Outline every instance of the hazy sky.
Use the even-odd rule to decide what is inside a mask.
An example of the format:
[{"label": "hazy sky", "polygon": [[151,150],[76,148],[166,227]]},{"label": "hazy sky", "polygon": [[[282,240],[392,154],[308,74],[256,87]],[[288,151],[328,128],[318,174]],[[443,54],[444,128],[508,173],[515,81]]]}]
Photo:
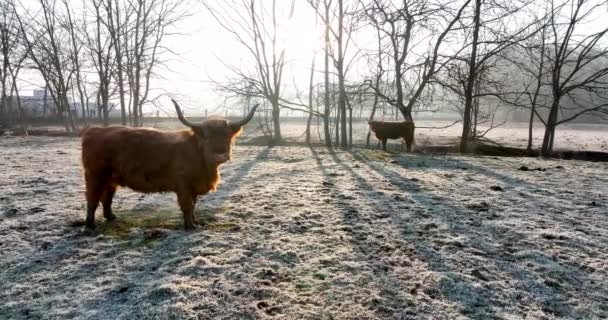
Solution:
[{"label": "hazy sky", "polygon": [[[173,108],[169,100],[169,96],[176,98],[188,114],[201,114],[206,108],[210,113],[224,105],[226,94],[214,91],[214,87],[210,80],[223,81],[232,74],[223,63],[238,68],[251,67],[251,56],[233,37],[221,27],[199,0],[184,0],[181,7],[190,15],[177,23],[172,31],[177,33],[166,38],[165,45],[177,54],[164,55],[165,65],[155,70],[165,79],[153,79],[151,86],[150,99],[163,94],[159,101],[163,109],[173,114]],[[280,29],[281,41],[287,48],[287,63],[284,78],[286,85],[285,92],[293,97],[295,82],[300,91],[306,91],[308,84],[309,72],[313,52],[317,52],[316,69],[322,71],[322,29],[318,25],[318,20],[306,0],[296,0],[294,14],[290,22]],[[349,48],[351,56],[358,48],[376,48],[375,35],[368,32],[359,32]],[[608,12],[608,7],[598,10],[596,19],[589,25],[579,28],[582,32],[592,32],[606,27],[608,21],[604,18]],[[363,61],[350,71],[350,77],[367,73],[367,64]],[[290,0],[277,0],[278,6],[289,6]],[[213,4],[226,4],[225,0],[206,0]],[[258,0],[269,8],[272,0]],[[226,0],[239,2],[241,0]],[[317,73],[320,81],[321,74]],[[27,3],[33,1],[23,0]]]},{"label": "hazy sky", "polygon": [[[167,40],[167,46],[179,54],[168,57],[166,80],[154,80],[154,87],[165,91],[183,102],[184,108],[193,112],[201,112],[202,108],[207,108],[210,112],[218,107],[223,105],[226,94],[213,91],[214,87],[210,80],[225,81],[231,74],[229,69],[225,64],[239,68],[251,65],[251,58],[247,51],[227,32],[220,26],[204,6],[198,0],[190,0],[192,6],[189,11],[190,16],[179,22],[176,26],[177,31],[184,34],[171,36]],[[297,82],[300,90],[305,90],[308,82],[309,72],[313,51],[320,51],[322,44],[314,13],[305,0],[297,0],[296,9],[288,28],[281,29],[287,51],[287,63],[284,79],[286,83]],[[172,109],[166,98],[164,105],[168,111]],[[317,67],[322,62],[318,56]],[[285,5],[288,0],[281,0]]]},{"label": "hazy sky", "polygon": [[[183,35],[168,38],[167,45],[180,54],[169,58],[168,67],[170,71],[166,76],[167,80],[158,80],[154,82],[155,86],[175,95],[189,112],[202,112],[203,107],[211,111],[223,105],[226,94],[214,91],[210,80],[223,81],[230,75],[229,69],[221,62],[238,67],[251,65],[250,57],[243,47],[236,42],[233,36],[226,32],[215,20],[199,0],[188,0],[190,4],[189,17],[180,22],[176,27]],[[308,84],[309,70],[313,52],[317,52],[316,70],[322,70],[322,29],[318,25],[318,20],[306,0],[296,0],[295,13],[287,27],[280,30],[287,48],[287,62],[284,80],[287,88],[286,92],[292,94],[296,91],[291,83],[295,82],[300,91],[306,90]],[[586,34],[605,28],[608,22],[604,17],[608,14],[608,7],[599,7],[588,24],[578,28],[579,32]],[[354,45],[349,48],[351,54],[358,48],[376,48],[375,35],[359,31]],[[364,73],[368,70],[358,70],[350,70],[351,75]],[[277,4],[286,6],[292,1],[280,0]],[[163,99],[166,111],[173,108],[167,104],[168,99]],[[367,69],[365,62],[358,64],[358,69]],[[271,0],[261,0],[268,8],[271,4]],[[224,0],[215,0],[220,4]]]}]

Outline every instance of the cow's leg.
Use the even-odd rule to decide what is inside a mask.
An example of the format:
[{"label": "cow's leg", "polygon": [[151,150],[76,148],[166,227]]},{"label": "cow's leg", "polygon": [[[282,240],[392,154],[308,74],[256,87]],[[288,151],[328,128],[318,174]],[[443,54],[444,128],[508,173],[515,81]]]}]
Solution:
[{"label": "cow's leg", "polygon": [[95,229],[95,212],[99,204],[100,199],[104,190],[104,181],[102,181],[97,177],[90,174],[85,175],[86,189],[87,213],[86,220],[86,228],[91,230]]},{"label": "cow's leg", "polygon": [[197,195],[195,194],[193,194],[192,197],[193,208],[192,221],[194,225],[198,225],[197,219],[196,218],[194,214],[194,211],[196,207],[197,199]]},{"label": "cow's leg", "polygon": [[407,135],[405,138],[406,143],[407,147],[407,152],[410,153],[411,153],[412,149],[412,146],[414,142],[414,140],[413,131],[412,133]]},{"label": "cow's leg", "polygon": [[193,198],[190,192],[181,191],[177,193],[178,201],[181,209],[184,216],[184,226],[186,230],[191,230],[195,229],[194,214],[193,212],[194,208],[194,203]]},{"label": "cow's leg", "polygon": [[387,139],[385,138],[381,140],[383,149],[385,151],[387,151]]},{"label": "cow's leg", "polygon": [[106,186],[105,190],[101,198],[101,202],[103,207],[103,213],[106,220],[111,221],[115,219],[116,217],[113,213],[111,208],[113,197],[115,193],[117,187],[110,184]]}]

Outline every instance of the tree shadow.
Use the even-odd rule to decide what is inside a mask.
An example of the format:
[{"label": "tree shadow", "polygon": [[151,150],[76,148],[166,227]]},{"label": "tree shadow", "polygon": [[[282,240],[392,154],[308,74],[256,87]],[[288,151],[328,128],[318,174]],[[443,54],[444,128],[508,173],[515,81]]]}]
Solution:
[{"label": "tree shadow", "polygon": [[[572,299],[598,305],[606,302],[597,297],[608,296],[597,269],[595,286],[589,284],[594,271],[573,259],[566,264],[553,251],[542,251],[536,242],[552,241],[554,249],[565,244],[559,233],[542,234],[533,239],[523,224],[521,230],[501,220],[500,211],[472,208],[444,194],[437,194],[424,181],[417,180],[401,169],[409,167],[413,171],[441,168],[454,174],[466,167],[478,176],[508,176],[461,160],[444,166],[445,159],[426,160],[425,167],[414,167],[408,163],[424,161],[425,157],[403,156],[395,164],[370,159],[356,151],[342,153],[310,149],[324,183],[321,191],[334,199],[330,202],[355,257],[373,274],[368,283],[356,282],[357,289],[377,291],[377,296],[365,296],[365,293],[350,293],[364,298],[364,306],[372,310],[377,318],[453,318],[462,315],[446,314],[444,310],[456,305],[465,318],[500,318],[506,309],[515,319],[526,316],[520,310],[529,304],[561,318],[585,318],[598,314],[572,307]],[[275,307],[262,304],[270,301],[294,305],[294,292],[286,290],[291,284],[281,270],[309,262],[297,255],[301,252],[287,252],[277,234],[268,232],[272,227],[282,236],[296,229],[298,219],[275,219],[269,213],[282,214],[281,209],[268,209],[243,230],[203,230],[202,232],[185,232],[180,229],[159,235],[145,235],[115,239],[110,237],[87,238],[74,235],[74,228],[61,235],[47,249],[32,248],[32,252],[20,257],[20,261],[5,261],[0,266],[1,279],[9,279],[0,285],[0,291],[15,293],[10,287],[21,285],[24,290],[13,299],[23,299],[31,294],[33,299],[0,307],[0,318],[187,318],[196,316],[212,317],[229,314],[233,318],[251,319],[280,312]],[[254,157],[232,168],[217,192],[202,198],[203,210],[239,210],[240,202],[255,208],[260,197],[273,198],[267,191],[288,193],[298,189],[293,168],[286,164],[302,160],[291,157],[275,157],[271,148],[259,149]],[[272,172],[294,186],[268,186],[256,164],[284,164],[293,170],[276,170]],[[299,310],[326,308],[330,314],[340,301],[330,294],[312,292],[328,300],[328,306],[302,305]],[[600,246],[605,243],[576,243],[583,252],[590,245]],[[311,256],[320,255],[315,247],[301,249]],[[536,184],[521,182],[527,192],[536,189]],[[312,215],[302,215],[303,225],[315,219]],[[317,237],[320,234],[300,232],[297,237]],[[212,217],[222,224],[226,219],[224,214]],[[27,310],[49,310],[50,313],[27,313]],[[329,243],[323,249],[339,248],[339,244]],[[227,257],[222,263],[214,263],[214,257]],[[34,297],[53,296],[52,301]],[[305,204],[312,199],[300,199]]]},{"label": "tree shadow", "polygon": [[[207,274],[214,278],[223,274],[224,268],[211,265],[201,256],[220,254],[231,247],[228,243],[238,237],[239,225],[226,220],[226,210],[222,206],[239,188],[256,164],[263,163],[270,152],[270,148],[259,148],[253,158],[239,163],[219,188],[214,200],[209,205],[204,197],[198,204],[196,212],[198,218],[209,223],[201,229],[193,232],[184,232],[181,212],[175,208],[145,208],[141,210],[122,210],[115,221],[100,223],[99,227],[102,232],[98,237],[83,236],[80,232],[82,225],[65,226],[60,241],[44,244],[42,249],[34,248],[30,254],[20,256],[17,262],[3,261],[2,279],[11,279],[6,285],[31,281],[39,283],[36,287],[51,291],[34,295],[52,295],[54,316],[69,318],[114,318],[121,317],[164,318],[172,316],[179,318],[187,316],[187,311],[176,310],[162,314],[145,313],[149,306],[165,305],[164,310],[171,309],[170,303],[188,296],[173,284],[186,278],[198,280]],[[11,305],[0,307],[0,318],[45,318],[44,313],[38,313],[46,308],[36,299],[29,301],[27,295]],[[230,303],[235,301],[225,297],[217,301],[201,300],[202,308],[211,312],[231,308],[236,318],[251,318],[252,310],[235,308]],[[79,300],[77,309],[66,298]],[[219,235],[220,240],[211,240],[209,233]],[[193,259],[192,266],[182,266],[188,259]],[[86,296],[76,296],[74,292],[86,292],[89,287]],[[91,251],[91,246],[100,249],[100,254]],[[190,297],[193,302],[201,299]],[[48,274],[56,274],[50,279]],[[61,279],[55,278],[62,273]],[[230,189],[223,186],[235,186]]]},{"label": "tree shadow", "polygon": [[[392,277],[392,274],[385,264],[379,263],[384,254],[390,254],[394,248],[384,247],[377,239],[370,237],[369,232],[361,227],[371,223],[370,217],[362,217],[361,209],[349,203],[349,196],[344,196],[343,188],[337,178],[337,173],[330,170],[323,163],[323,159],[316,148],[310,148],[311,152],[324,179],[324,190],[334,199],[337,210],[341,211],[344,227],[342,228],[348,235],[358,260],[366,264],[368,268],[372,270],[375,284],[379,286],[380,296],[370,299],[367,303],[367,307],[373,310],[379,318],[392,317],[397,311],[405,306],[412,305],[414,301],[405,293],[411,288],[394,288],[400,281]],[[371,191],[375,190],[375,186],[371,185],[362,177],[355,174],[349,167],[338,161],[334,150],[326,149],[332,160],[350,173],[356,180],[360,189]]]},{"label": "tree shadow", "polygon": [[[581,316],[580,311],[567,302],[574,287],[577,292],[581,282],[593,283],[586,273],[573,266],[555,264],[555,257],[539,250],[534,242],[527,234],[502,225],[499,214],[483,208],[471,209],[453,199],[430,192],[416,179],[411,179],[391,169],[392,165],[383,164],[368,159],[354,151],[349,153],[358,164],[382,177],[397,189],[398,196],[386,202],[409,200],[414,207],[409,219],[403,219],[404,214],[390,214],[391,222],[403,230],[402,236],[405,241],[415,244],[417,256],[427,263],[429,270],[443,274],[435,289],[429,289],[428,296],[438,295],[462,306],[462,313],[468,316],[497,318],[496,310],[513,308],[506,304],[503,290],[494,281],[505,281],[512,290],[526,292],[514,298],[520,306],[526,306],[530,297],[539,304],[544,312],[562,317]],[[509,183],[515,182],[531,190],[537,185],[482,168],[477,168],[463,161],[456,161],[452,168],[441,165],[442,169],[455,170],[465,165],[477,174],[493,177]],[[333,153],[332,158],[364,188],[370,188],[371,184]],[[543,282],[543,270],[550,273]],[[590,300],[598,299],[592,295],[585,295]],[[470,261],[463,261],[464,256],[470,257]]]}]

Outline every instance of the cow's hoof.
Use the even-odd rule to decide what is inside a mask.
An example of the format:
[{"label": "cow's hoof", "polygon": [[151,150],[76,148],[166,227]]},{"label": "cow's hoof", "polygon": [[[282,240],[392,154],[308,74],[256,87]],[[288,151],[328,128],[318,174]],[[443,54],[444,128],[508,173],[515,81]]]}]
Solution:
[{"label": "cow's hoof", "polygon": [[104,215],[105,219],[108,221],[112,221],[116,219],[116,216],[112,213]]},{"label": "cow's hoof", "polygon": [[99,235],[99,231],[94,228],[89,227],[85,227],[85,229],[83,231],[83,235],[85,236],[94,237],[98,235]]},{"label": "cow's hoof", "polygon": [[189,224],[185,225],[185,230],[188,231],[197,231],[202,230],[202,226],[196,223],[192,223],[194,224]]}]

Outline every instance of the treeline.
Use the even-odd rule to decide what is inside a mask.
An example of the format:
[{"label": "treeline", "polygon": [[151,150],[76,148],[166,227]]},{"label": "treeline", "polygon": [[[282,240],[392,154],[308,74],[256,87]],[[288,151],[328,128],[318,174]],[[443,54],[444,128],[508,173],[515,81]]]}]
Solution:
[{"label": "treeline", "polygon": [[[412,116],[415,111],[435,111],[446,106],[460,113],[463,130],[461,137],[460,150],[467,153],[472,141],[482,139],[487,130],[502,124],[506,120],[496,119],[497,111],[526,110],[529,115],[529,149],[532,149],[532,126],[539,121],[546,127],[541,154],[550,155],[557,126],[582,116],[608,117],[608,25],[600,20],[608,5],[607,1],[575,0],[548,0],[544,1],[480,0],[447,1],[433,0],[307,0],[305,9],[312,10],[323,27],[319,35],[324,44],[320,63],[311,56],[309,88],[295,94],[286,89],[288,82],[283,76],[290,52],[276,42],[288,28],[293,15],[303,9],[300,2],[277,2],[249,0],[220,2],[203,0],[204,5],[221,26],[231,33],[251,59],[251,69],[232,68],[233,81],[216,83],[220,90],[244,97],[261,97],[270,104],[266,131],[276,141],[281,140],[280,115],[283,109],[304,111],[309,114],[306,138],[310,139],[310,124],[315,116],[324,122],[324,139],[327,146],[349,147],[352,140],[352,109],[367,108],[372,119],[380,106],[394,108],[406,121],[415,121]],[[367,72],[353,71],[355,66],[366,65]]]},{"label": "treeline", "polygon": [[[239,104],[249,106],[255,98],[267,105],[262,114],[264,132],[274,144],[282,140],[281,115],[283,110],[295,110],[309,115],[305,139],[311,140],[310,126],[314,122],[323,122],[323,142],[330,147],[348,148],[352,142],[352,117],[364,110],[371,118],[378,117],[378,112],[389,109],[407,121],[416,121],[414,114],[449,109],[460,113],[462,126],[460,150],[467,153],[473,142],[483,139],[488,130],[504,123],[509,111],[526,112],[530,128],[528,149],[533,150],[532,127],[539,122],[546,127],[541,148],[543,155],[551,155],[557,127],[580,117],[608,118],[608,25],[601,19],[608,5],[608,0],[550,0],[538,1],[516,0],[317,0],[295,1],[230,0],[224,1],[198,0],[210,17],[240,45],[242,58],[237,65],[226,65],[230,80],[213,82],[220,91],[240,100]],[[107,125],[110,100],[117,102],[123,125],[142,125],[143,106],[154,100],[149,97],[150,82],[159,63],[167,30],[183,16],[177,0],[86,0],[77,9],[67,0],[40,0],[27,8],[15,0],[3,0],[0,13],[2,102],[0,114],[5,125],[20,109],[16,83],[22,69],[35,70],[43,79],[67,131],[75,131],[79,123],[68,104],[68,96],[79,100],[84,116],[90,96],[98,102],[99,116]],[[310,50],[310,65],[306,89],[285,75],[293,61],[283,40],[290,37],[295,14],[308,11],[321,27],[316,36],[323,45],[320,51]]]},{"label": "treeline", "polygon": [[[18,88],[19,81],[28,81],[27,71],[34,71],[33,77],[42,79],[54,112],[68,132],[76,131],[80,124],[85,124],[93,113],[106,125],[109,123],[110,99],[118,100],[122,125],[142,125],[143,106],[151,101],[150,92],[150,82],[162,60],[158,58],[167,50],[162,43],[167,34],[167,29],[184,16],[179,6],[182,1],[172,0],[86,0],[79,2],[64,0],[40,0],[29,2],[2,0],[0,4],[0,86],[0,118],[2,126],[9,126],[13,122],[24,122],[25,112]],[[79,106],[80,110],[74,110],[73,105]],[[96,108],[95,112],[91,112],[90,108]]]}]

